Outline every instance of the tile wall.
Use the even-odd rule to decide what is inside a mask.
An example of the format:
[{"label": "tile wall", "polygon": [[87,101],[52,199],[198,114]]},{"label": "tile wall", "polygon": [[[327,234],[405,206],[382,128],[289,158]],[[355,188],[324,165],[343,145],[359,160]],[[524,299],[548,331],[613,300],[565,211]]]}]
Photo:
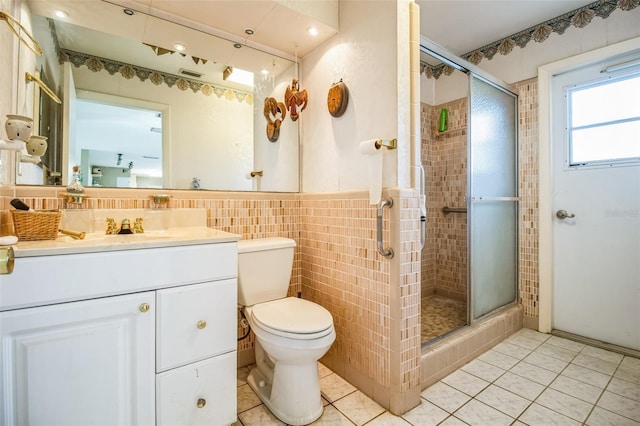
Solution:
[{"label": "tile wall", "polygon": [[520,278],[520,301],[524,308],[524,323],[527,328],[538,329],[539,278],[538,261],[538,247],[539,235],[538,224],[539,220],[538,203],[538,178],[539,174],[538,151],[538,91],[537,78],[517,83],[515,91],[519,96],[519,109],[518,126],[520,146],[519,151],[520,195],[520,221],[519,225],[520,249],[520,262],[519,266]]},{"label": "tile wall", "polygon": [[[467,301],[467,237],[466,214],[452,213],[444,215],[442,207],[466,207],[465,199],[467,183],[467,145],[466,140],[467,102],[464,98],[433,107],[422,103],[422,159],[426,180],[427,218],[427,242],[423,257],[423,294],[436,294],[458,300]],[[448,130],[442,133],[438,132],[439,114],[444,107],[448,112]]]},{"label": "tile wall", "polygon": [[[403,412],[419,403],[420,377],[420,275],[418,199],[414,191],[388,190],[382,196],[394,198],[394,207],[384,210],[383,230],[383,245],[395,249],[394,259],[384,258],[377,253],[376,226],[376,206],[369,204],[367,193],[303,194],[301,212],[302,280],[303,294],[329,309],[333,315],[338,338],[323,360],[327,365],[381,405],[393,412]],[[398,224],[399,233],[390,232],[390,222]]]}]

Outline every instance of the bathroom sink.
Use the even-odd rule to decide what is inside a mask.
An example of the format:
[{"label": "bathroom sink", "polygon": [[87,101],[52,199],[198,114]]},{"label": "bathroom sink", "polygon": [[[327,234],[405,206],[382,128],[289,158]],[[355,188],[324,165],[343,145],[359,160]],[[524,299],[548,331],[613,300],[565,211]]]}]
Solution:
[{"label": "bathroom sink", "polygon": [[175,234],[168,231],[160,231],[157,232],[125,234],[109,235],[97,233],[90,233],[86,234],[84,239],[81,240],[75,239],[69,236],[64,237],[73,241],[103,241],[108,244],[129,243],[137,241],[160,240],[175,238]]},{"label": "bathroom sink", "polygon": [[134,248],[139,248],[140,245],[151,245],[154,243],[160,243],[173,240],[181,240],[178,236],[169,232],[151,232],[147,233],[111,235],[107,235],[99,233],[86,233],[84,238],[80,239],[67,235],[60,234],[57,239],[50,242],[57,246],[63,245],[71,247],[108,247],[130,245]]},{"label": "bathroom sink", "polygon": [[[60,233],[55,240],[33,241],[19,242],[15,248],[16,257],[36,256],[81,253],[97,253],[113,251],[181,246],[238,241],[241,236],[207,227],[207,209],[197,209],[123,209],[101,210],[83,209],[63,211],[59,228],[79,233],[85,232],[85,236],[81,239]],[[123,220],[127,219],[132,223],[138,218],[142,218],[144,233],[106,235],[107,218],[113,218],[119,229]]]},{"label": "bathroom sink", "polygon": [[95,253],[124,250],[134,250],[148,248],[156,248],[194,245],[225,242],[235,242],[239,240],[240,236],[226,232],[202,226],[180,227],[134,234],[112,235],[96,232],[87,232],[84,239],[75,239],[70,236],[60,234],[55,240],[33,241],[19,242],[14,249],[16,257],[51,255],[58,254],[89,253]]}]

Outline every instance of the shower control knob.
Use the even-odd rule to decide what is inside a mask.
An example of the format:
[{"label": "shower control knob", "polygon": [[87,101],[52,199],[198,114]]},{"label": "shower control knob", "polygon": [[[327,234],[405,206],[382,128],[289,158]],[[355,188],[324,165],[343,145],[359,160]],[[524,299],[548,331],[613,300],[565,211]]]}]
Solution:
[{"label": "shower control knob", "polygon": [[575,214],[570,214],[565,210],[558,210],[556,213],[556,217],[561,220],[569,218],[574,218],[575,216]]}]

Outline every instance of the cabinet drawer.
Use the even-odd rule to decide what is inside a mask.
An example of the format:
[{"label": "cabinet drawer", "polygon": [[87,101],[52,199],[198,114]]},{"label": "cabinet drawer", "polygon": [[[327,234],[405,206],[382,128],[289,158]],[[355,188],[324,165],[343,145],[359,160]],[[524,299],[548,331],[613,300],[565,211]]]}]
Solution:
[{"label": "cabinet drawer", "polygon": [[230,352],[166,372],[157,375],[156,385],[157,397],[157,426],[194,425],[227,425],[235,423],[237,406],[236,399],[236,352]]},{"label": "cabinet drawer", "polygon": [[160,290],[157,293],[156,371],[160,372],[219,354],[235,350],[237,345],[236,337],[237,329],[237,295],[236,278],[220,281]]}]

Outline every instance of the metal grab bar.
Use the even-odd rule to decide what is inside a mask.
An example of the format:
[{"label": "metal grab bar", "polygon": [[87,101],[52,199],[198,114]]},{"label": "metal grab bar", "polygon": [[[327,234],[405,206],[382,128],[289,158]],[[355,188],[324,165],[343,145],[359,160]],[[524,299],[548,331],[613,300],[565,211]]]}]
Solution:
[{"label": "metal grab bar", "polygon": [[390,258],[394,257],[394,251],[390,248],[385,249],[383,245],[383,224],[382,226],[383,218],[383,208],[387,205],[390,209],[393,205],[393,201],[391,197],[387,199],[383,200],[378,204],[377,213],[377,247],[378,251],[382,256]]},{"label": "metal grab bar", "polygon": [[467,213],[467,208],[454,208],[446,206],[442,208],[442,211],[445,216],[446,215],[450,213]]}]

